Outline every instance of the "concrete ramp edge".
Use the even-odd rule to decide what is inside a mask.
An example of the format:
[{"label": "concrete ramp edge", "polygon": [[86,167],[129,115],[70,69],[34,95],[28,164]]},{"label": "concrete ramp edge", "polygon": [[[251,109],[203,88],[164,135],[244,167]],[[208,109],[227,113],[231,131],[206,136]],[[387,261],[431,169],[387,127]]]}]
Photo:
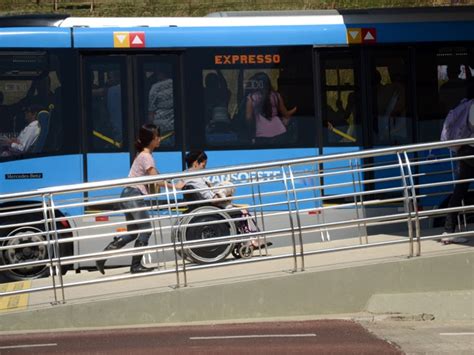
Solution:
[{"label": "concrete ramp edge", "polygon": [[442,319],[473,319],[474,261],[474,251],[470,251],[441,256],[419,257],[369,265],[362,265],[331,270],[309,270],[288,275],[207,286],[194,286],[161,292],[142,294],[106,300],[91,300],[86,303],[68,303],[45,308],[19,312],[4,313],[0,315],[0,331],[42,330],[144,325],[192,322],[221,321],[278,317],[322,316],[326,315],[365,312],[382,313],[393,312],[412,313],[426,312]]}]

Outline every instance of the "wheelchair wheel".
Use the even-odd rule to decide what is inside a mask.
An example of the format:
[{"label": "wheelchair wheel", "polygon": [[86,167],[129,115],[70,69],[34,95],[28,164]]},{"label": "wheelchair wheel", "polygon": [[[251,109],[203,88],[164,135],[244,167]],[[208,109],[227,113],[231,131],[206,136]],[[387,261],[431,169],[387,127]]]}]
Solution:
[{"label": "wheelchair wheel", "polygon": [[241,257],[241,255],[239,251],[242,245],[241,243],[236,243],[238,244],[235,244],[233,249],[232,250],[232,254],[235,259],[240,259]]},{"label": "wheelchair wheel", "polygon": [[[184,241],[211,240],[215,238],[236,235],[237,231],[235,225],[228,214],[223,210],[214,206],[203,206],[196,209],[180,223],[185,225],[180,233]],[[185,251],[187,257],[194,262],[202,264],[218,262],[224,259],[230,254],[234,247],[234,243],[230,243],[211,246],[190,248]],[[200,224],[195,226],[192,224]]]},{"label": "wheelchair wheel", "polygon": [[250,245],[247,245],[243,244],[239,250],[240,257],[245,259],[250,258],[253,256],[254,247]]}]

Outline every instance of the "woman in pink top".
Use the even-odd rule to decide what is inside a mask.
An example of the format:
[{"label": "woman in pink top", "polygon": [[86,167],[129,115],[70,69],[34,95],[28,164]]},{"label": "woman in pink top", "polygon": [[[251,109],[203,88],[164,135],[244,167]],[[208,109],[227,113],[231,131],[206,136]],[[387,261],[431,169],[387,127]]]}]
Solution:
[{"label": "woman in pink top", "polygon": [[297,108],[295,107],[290,110],[287,109],[280,94],[273,89],[271,83],[270,79],[266,73],[262,72],[255,75],[253,80],[258,90],[251,94],[247,97],[246,112],[246,116],[247,122],[255,124],[255,143],[260,144],[270,144],[280,142],[287,130],[286,127],[288,125],[290,117],[296,112]]},{"label": "woman in pink top", "polygon": [[[152,154],[153,150],[160,145],[160,131],[158,127],[152,124],[146,124],[140,128],[139,137],[135,143],[138,154],[135,158],[129,173],[129,177],[138,177],[158,174]],[[149,231],[117,237],[103,250],[112,250],[121,248],[135,239],[135,247],[140,247],[147,246],[151,232]],[[145,185],[137,185],[124,188],[121,195],[122,198],[127,198],[147,195],[149,192]],[[141,264],[143,255],[132,256],[131,273],[138,273],[152,271],[153,269],[145,267]],[[121,202],[121,209],[132,209],[147,208],[144,199],[136,199]],[[149,219],[149,213],[145,210],[139,210],[141,211],[125,212],[126,221],[139,220],[145,220]],[[151,229],[151,225],[148,221],[127,225],[127,231]],[[98,260],[96,263],[97,269],[103,274],[105,273],[104,268],[106,260]],[[160,187],[165,185],[165,181],[157,184]],[[181,185],[176,187],[181,189]]]}]

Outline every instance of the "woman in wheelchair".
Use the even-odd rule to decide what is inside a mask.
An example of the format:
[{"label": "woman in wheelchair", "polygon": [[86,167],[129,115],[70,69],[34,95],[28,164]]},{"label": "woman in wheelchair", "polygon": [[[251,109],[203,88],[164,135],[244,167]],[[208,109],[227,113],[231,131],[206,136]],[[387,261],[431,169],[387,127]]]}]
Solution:
[{"label": "woman in wheelchair", "polygon": [[[215,209],[216,215],[207,217],[207,219],[229,219],[233,223],[216,223],[212,224],[207,220],[200,221],[203,223],[208,222],[209,226],[193,227],[187,229],[195,229],[197,233],[188,233],[183,239],[199,239],[239,234],[253,233],[258,231],[255,221],[246,209],[235,210],[234,206],[231,199],[235,192],[233,184],[227,181],[214,185],[205,177],[192,177],[184,181],[183,192],[184,200],[193,203],[189,205],[188,214],[190,210],[194,212],[199,208],[203,210],[207,209],[209,214],[211,209]],[[235,258],[247,257],[251,257],[254,250],[271,246],[273,243],[268,243],[260,244],[258,239],[253,238],[248,241],[235,243],[231,245],[219,245],[215,248],[209,247],[197,248],[189,249],[187,255],[188,258],[199,263],[205,263],[218,261],[223,259],[231,252]],[[199,150],[189,152],[186,156],[186,164],[189,171],[205,169],[208,157],[204,151]],[[188,218],[187,224],[194,223],[198,218],[206,219],[198,216],[197,218]]]}]

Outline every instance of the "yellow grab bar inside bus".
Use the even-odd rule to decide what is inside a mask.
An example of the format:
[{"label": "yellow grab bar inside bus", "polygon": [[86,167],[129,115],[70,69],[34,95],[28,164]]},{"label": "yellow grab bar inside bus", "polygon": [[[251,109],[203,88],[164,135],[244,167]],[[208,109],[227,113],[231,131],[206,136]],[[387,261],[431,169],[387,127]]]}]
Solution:
[{"label": "yellow grab bar inside bus", "polygon": [[123,147],[121,142],[118,142],[107,136],[99,132],[94,130],[93,133],[94,136],[102,140],[119,148]]},{"label": "yellow grab bar inside bus", "polygon": [[335,128],[332,128],[331,131],[340,136],[352,142],[356,142],[356,138],[342,131]]},{"label": "yellow grab bar inside bus", "polygon": [[[122,147],[122,143],[115,140],[95,130],[93,130],[93,135],[98,138],[104,140],[104,141],[117,147],[120,148]],[[174,135],[175,132],[174,131],[170,131],[161,137],[161,141],[163,141],[169,138]]]}]

